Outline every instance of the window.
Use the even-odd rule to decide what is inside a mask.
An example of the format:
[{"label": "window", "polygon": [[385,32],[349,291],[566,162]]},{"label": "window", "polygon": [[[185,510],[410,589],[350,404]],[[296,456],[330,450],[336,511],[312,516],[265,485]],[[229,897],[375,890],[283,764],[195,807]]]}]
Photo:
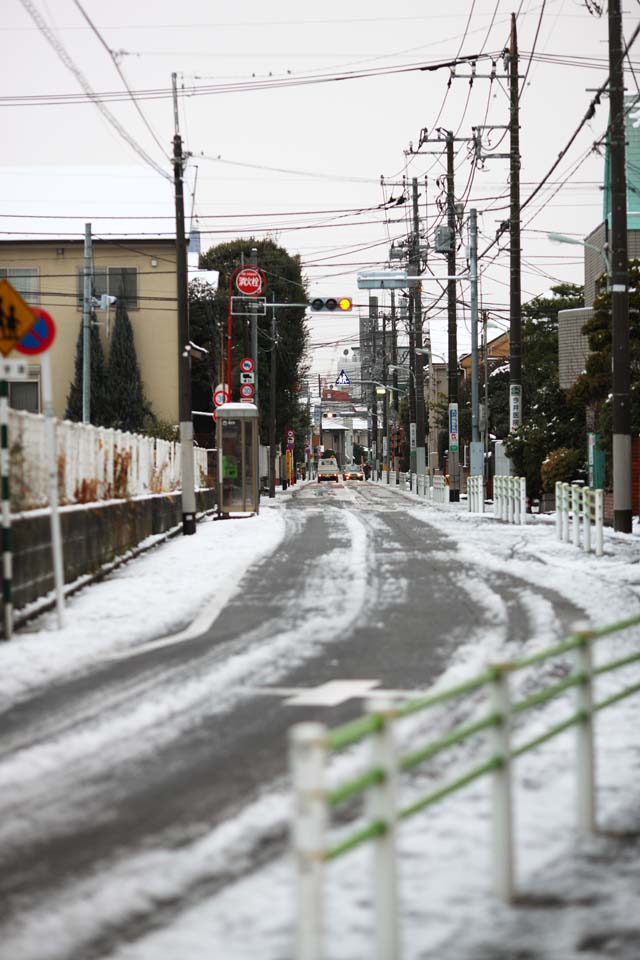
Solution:
[{"label": "window", "polygon": [[39,303],[40,296],[39,283],[39,273],[38,268],[26,268],[0,267],[0,279],[7,279],[12,286],[23,298],[28,303]]},{"label": "window", "polygon": [[9,389],[9,404],[11,408],[36,413],[40,413],[39,394],[39,381],[35,380],[24,380],[22,381],[9,381],[8,385]]},{"label": "window", "polygon": [[[136,267],[109,267],[107,268],[95,268],[93,272],[93,296],[99,298],[104,294],[115,297],[120,300],[124,299],[125,304],[128,309],[138,309],[138,272]],[[78,296],[79,304],[82,305],[83,299],[83,289],[84,279],[83,268],[78,269]]]}]

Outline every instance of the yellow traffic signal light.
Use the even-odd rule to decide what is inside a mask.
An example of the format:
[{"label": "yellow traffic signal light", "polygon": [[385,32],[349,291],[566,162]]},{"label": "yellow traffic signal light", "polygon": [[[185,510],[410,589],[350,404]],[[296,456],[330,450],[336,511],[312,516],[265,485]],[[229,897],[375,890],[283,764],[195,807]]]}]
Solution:
[{"label": "yellow traffic signal light", "polygon": [[326,310],[329,311],[351,311],[353,306],[351,298],[345,297],[338,298],[331,297],[327,298],[314,298],[310,303],[310,309],[317,312]]}]

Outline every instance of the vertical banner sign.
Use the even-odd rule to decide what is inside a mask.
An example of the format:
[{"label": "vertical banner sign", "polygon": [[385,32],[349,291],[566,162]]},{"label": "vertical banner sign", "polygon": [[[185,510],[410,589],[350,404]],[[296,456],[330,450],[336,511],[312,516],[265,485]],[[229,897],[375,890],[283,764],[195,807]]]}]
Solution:
[{"label": "vertical banner sign", "polygon": [[450,403],[448,408],[449,418],[449,451],[452,453],[458,452],[459,448],[459,436],[458,413],[458,403]]},{"label": "vertical banner sign", "polygon": [[522,388],[520,384],[511,384],[509,394],[509,432],[515,432],[521,424],[521,404]]},{"label": "vertical banner sign", "polygon": [[416,425],[415,422],[410,422],[410,449],[413,453],[417,448]]},{"label": "vertical banner sign", "polygon": [[383,444],[383,459],[386,463],[386,461],[388,457],[388,444],[387,437],[383,436],[382,440]]}]

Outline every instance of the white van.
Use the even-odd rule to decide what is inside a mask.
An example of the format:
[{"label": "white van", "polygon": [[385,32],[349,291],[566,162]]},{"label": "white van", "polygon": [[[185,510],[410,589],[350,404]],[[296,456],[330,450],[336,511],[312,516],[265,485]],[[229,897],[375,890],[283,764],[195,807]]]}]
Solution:
[{"label": "white van", "polygon": [[317,478],[318,482],[329,480],[334,481],[339,481],[339,470],[336,458],[325,458],[318,461]]}]

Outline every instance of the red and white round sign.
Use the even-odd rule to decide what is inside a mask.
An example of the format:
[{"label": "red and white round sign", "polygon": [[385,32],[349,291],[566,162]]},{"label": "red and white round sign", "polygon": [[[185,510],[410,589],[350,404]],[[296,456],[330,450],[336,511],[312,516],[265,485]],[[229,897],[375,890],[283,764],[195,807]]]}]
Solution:
[{"label": "red and white round sign", "polygon": [[253,384],[242,384],[240,387],[240,394],[242,398],[252,398],[255,393],[255,389]]},{"label": "red and white round sign", "polygon": [[243,268],[238,273],[235,281],[238,291],[245,296],[257,296],[261,294],[265,286],[264,275],[258,268]]},{"label": "red and white round sign", "polygon": [[240,368],[241,372],[253,372],[255,368],[254,362],[252,358],[243,358],[240,362]]},{"label": "red and white round sign", "polygon": [[227,392],[222,389],[218,388],[213,395],[213,401],[215,406],[219,407],[228,402],[229,402],[229,396]]}]

